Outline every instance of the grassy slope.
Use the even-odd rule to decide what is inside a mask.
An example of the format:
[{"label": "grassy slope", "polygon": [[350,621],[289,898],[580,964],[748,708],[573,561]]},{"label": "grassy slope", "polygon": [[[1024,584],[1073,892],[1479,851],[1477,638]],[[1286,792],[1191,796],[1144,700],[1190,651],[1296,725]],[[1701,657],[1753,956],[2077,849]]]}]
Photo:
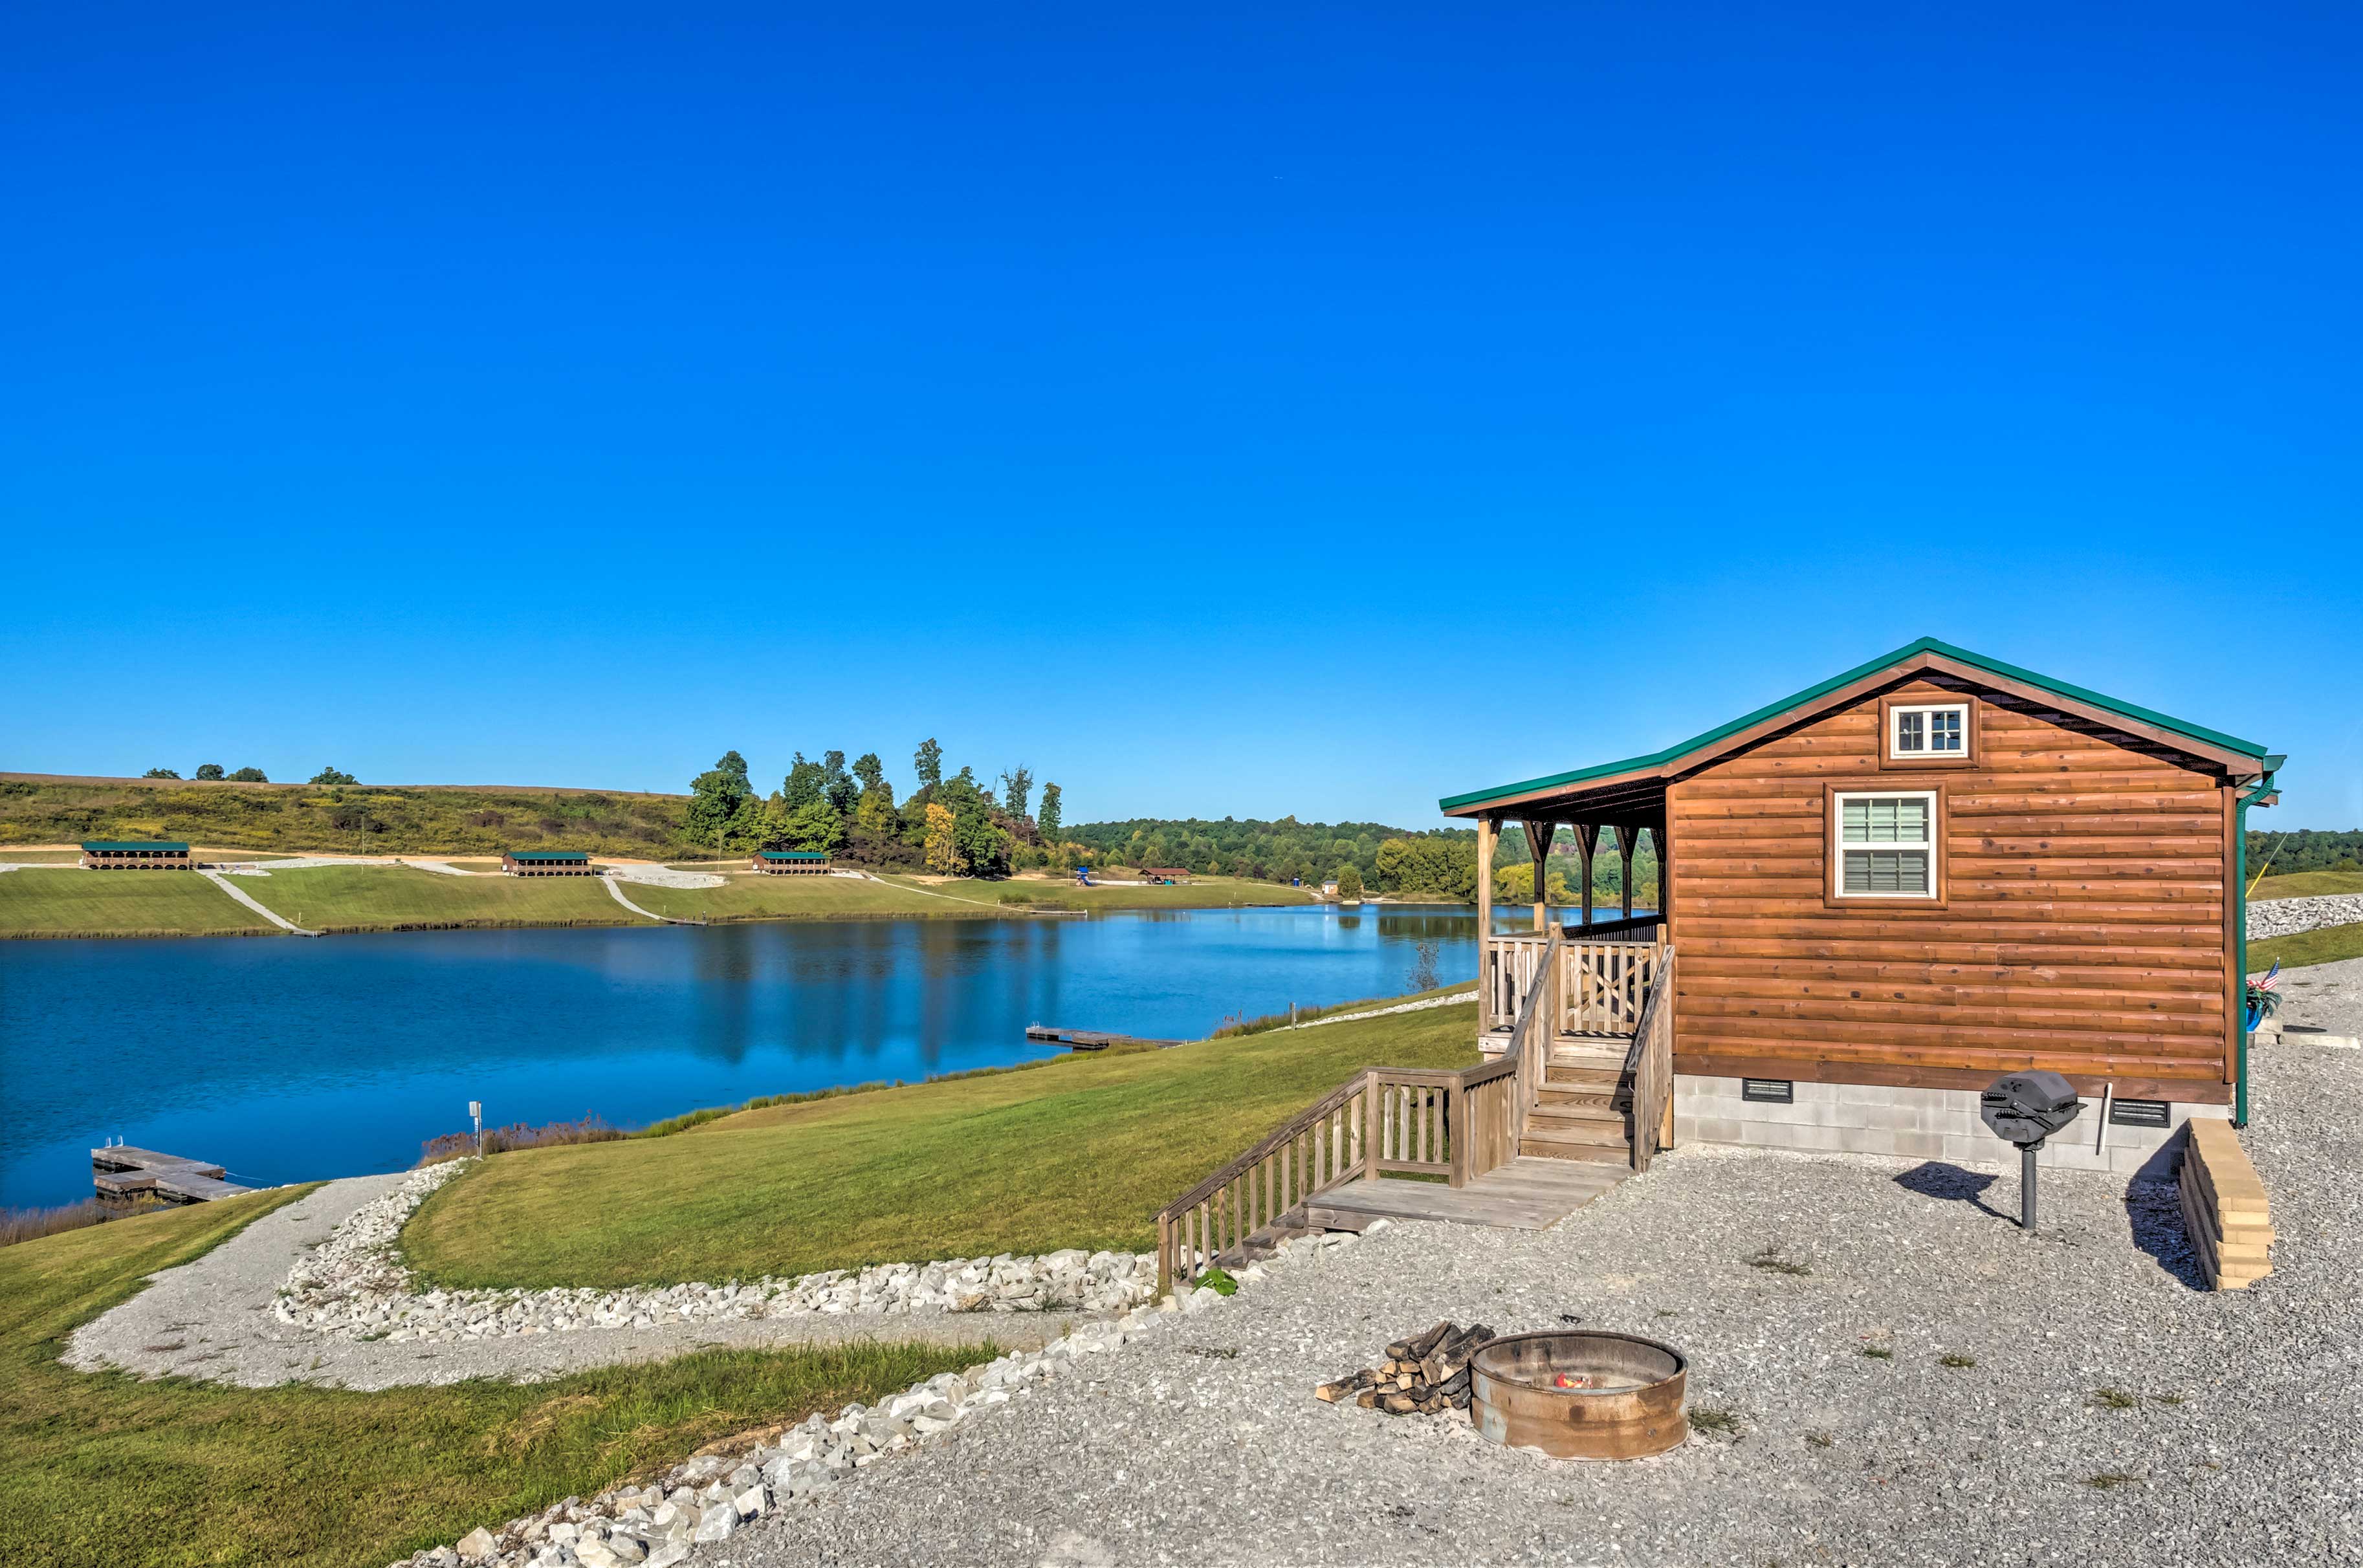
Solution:
[{"label": "grassy slope", "polygon": [[[457,786],[350,787],[88,778],[63,779],[0,774],[0,843],[72,843],[92,838],[169,838],[212,845],[360,854],[497,853],[505,847],[562,848],[626,856],[676,854],[683,848],[680,827],[689,797],[596,790]],[[355,807],[371,826],[338,825],[340,814],[350,823]]]},{"label": "grassy slope", "polygon": [[891,1392],[990,1353],[885,1345],[812,1353],[710,1352],[649,1367],[616,1368],[531,1386],[481,1383],[363,1394],[287,1386],[255,1391],[70,1372],[55,1361],[67,1331],[135,1292],[143,1275],[194,1257],[299,1192],[290,1190],[161,1213],[0,1249],[0,1515],[7,1519],[10,1560],[58,1568],[116,1568],[122,1564],[372,1564],[658,1467],[719,1436]]},{"label": "grassy slope", "polygon": [[1476,1062],[1471,1011],[1454,1007],[1306,1030],[1271,1032],[1118,1057],[1080,1055],[1032,1070],[860,1094],[741,1113],[671,1137],[504,1154],[438,1193],[405,1233],[408,1258],[443,1282],[510,1286],[599,1285],[786,1275],[878,1262],[1077,1247],[1148,1247],[1155,1210],[1362,1065],[1458,1066]]},{"label": "grassy slope", "polygon": [[2247,945],[2247,961],[2252,973],[2265,972],[2277,959],[2285,969],[2363,956],[2363,922],[2332,927],[2267,940],[2252,940]]},{"label": "grassy slope", "polygon": [[460,878],[403,867],[337,866],[271,872],[267,877],[239,878],[239,887],[273,911],[309,928],[320,930],[369,930],[407,925],[486,924],[490,925],[571,924],[646,926],[650,923],[621,907],[594,878]]},{"label": "grassy slope", "polygon": [[95,872],[38,869],[0,874],[0,936],[81,933],[112,935],[278,933],[277,928],[238,903],[211,880],[192,872]]},{"label": "grassy slope", "polygon": [[2251,902],[2273,900],[2326,895],[2363,893],[2363,872],[2324,870],[2265,877],[2250,896]]}]

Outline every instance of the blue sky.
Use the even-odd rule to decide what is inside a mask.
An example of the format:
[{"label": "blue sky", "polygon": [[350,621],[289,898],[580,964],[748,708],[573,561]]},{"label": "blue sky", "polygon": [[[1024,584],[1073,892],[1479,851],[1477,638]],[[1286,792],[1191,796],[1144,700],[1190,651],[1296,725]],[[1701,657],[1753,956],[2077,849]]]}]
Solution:
[{"label": "blue sky", "polygon": [[2362,16],[2349,8],[1784,6],[904,10],[669,7],[83,8],[32,5],[0,23],[0,505],[15,580],[0,631],[6,768],[104,774],[215,760],[298,778],[330,762],[368,779],[673,788],[734,745],[771,782],[796,749],[880,750],[902,781],[921,736],[988,774],[1020,760],[1066,788],[1069,816],[1276,814],[1433,823],[1437,796],[1655,748],[1927,633],[2289,752],[2280,826],[2363,825],[2363,363]]}]

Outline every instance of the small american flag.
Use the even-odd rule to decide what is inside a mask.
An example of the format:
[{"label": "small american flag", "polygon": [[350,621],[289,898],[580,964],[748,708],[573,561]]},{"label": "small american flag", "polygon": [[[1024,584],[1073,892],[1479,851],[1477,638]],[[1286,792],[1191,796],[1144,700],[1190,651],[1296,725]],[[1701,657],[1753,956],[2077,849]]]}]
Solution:
[{"label": "small american flag", "polygon": [[2260,991],[2273,991],[2278,989],[2278,978],[2280,967],[2280,961],[2276,959],[2266,976],[2254,983],[2254,988]]}]

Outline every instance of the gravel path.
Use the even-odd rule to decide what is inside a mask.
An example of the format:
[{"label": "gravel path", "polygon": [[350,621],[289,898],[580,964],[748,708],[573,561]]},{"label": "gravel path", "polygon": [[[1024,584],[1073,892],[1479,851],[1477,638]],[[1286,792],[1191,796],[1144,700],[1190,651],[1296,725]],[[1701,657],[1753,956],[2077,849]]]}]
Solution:
[{"label": "gravel path", "polygon": [[197,873],[219,887],[236,901],[279,927],[297,936],[315,937],[322,933],[297,925],[263,905],[216,870],[205,869]]},{"label": "gravel path", "polygon": [[1062,1335],[1079,1314],[848,1314],[821,1318],[700,1321],[647,1328],[584,1329],[564,1333],[455,1342],[352,1342],[280,1323],[270,1310],[274,1297],[299,1256],[326,1240],[338,1222],[404,1179],[393,1175],[342,1179],[262,1219],[193,1263],[155,1275],[144,1291],[73,1333],[62,1360],[83,1371],[117,1367],[145,1375],[180,1375],[256,1388],[293,1381],[367,1390],[410,1385],[441,1385],[481,1375],[534,1381],[601,1365],[661,1359],[696,1349],[828,1343],[861,1339],[995,1344],[1030,1350]]},{"label": "gravel path", "polygon": [[[1355,1247],[1281,1266],[1230,1301],[1019,1396],[1008,1408],[693,1554],[693,1563],[746,1568],[867,1563],[1434,1562],[2235,1564],[2363,1561],[2363,1060],[2291,1040],[2255,1062],[2255,1121],[2244,1138],[2275,1202],[2275,1274],[2245,1293],[2198,1290],[2170,1190],[2065,1171],[2045,1173],[2045,1230],[2018,1232],[2014,1176],[1936,1164],[1706,1151],[1679,1153],[1544,1233],[1397,1224]],[[1510,1331],[1557,1325],[1564,1317],[1669,1339],[1692,1356],[1692,1409],[1730,1412],[1736,1439],[1699,1436],[1668,1456],[1625,1465],[1581,1465],[1492,1449],[1446,1418],[1389,1419],[1311,1399],[1314,1384],[1377,1360],[1383,1342],[1447,1317]],[[2313,969],[2289,1006],[2299,1020],[2363,1032],[2363,961]],[[1769,1246],[1801,1273],[1753,1266]]]},{"label": "gravel path", "polygon": [[603,875],[597,878],[615,901],[629,911],[654,922],[673,924],[689,922],[672,921],[649,911],[635,903],[625,895],[616,878]]}]

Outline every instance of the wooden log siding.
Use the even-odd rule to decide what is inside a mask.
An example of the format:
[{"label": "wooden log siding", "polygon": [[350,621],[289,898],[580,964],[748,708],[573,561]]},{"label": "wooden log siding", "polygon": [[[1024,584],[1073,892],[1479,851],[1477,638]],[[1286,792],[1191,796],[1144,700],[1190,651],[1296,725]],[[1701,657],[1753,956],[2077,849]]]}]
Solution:
[{"label": "wooden log siding", "polygon": [[[1667,790],[1671,841],[1681,845],[1683,874],[1668,912],[1682,953],[1674,1066],[1686,1073],[1969,1088],[2002,1070],[2058,1069],[2090,1093],[2113,1078],[2123,1095],[2223,1102],[2236,1068],[2224,838],[2230,792],[2205,761],[2026,699],[1947,678],[1920,678],[1800,724],[1672,782]],[[1942,905],[1829,899],[1827,791],[1926,790],[1941,783]],[[1928,772],[1881,767],[1880,695],[1902,701],[1968,701],[1974,705],[1974,750],[1966,766]]]}]

